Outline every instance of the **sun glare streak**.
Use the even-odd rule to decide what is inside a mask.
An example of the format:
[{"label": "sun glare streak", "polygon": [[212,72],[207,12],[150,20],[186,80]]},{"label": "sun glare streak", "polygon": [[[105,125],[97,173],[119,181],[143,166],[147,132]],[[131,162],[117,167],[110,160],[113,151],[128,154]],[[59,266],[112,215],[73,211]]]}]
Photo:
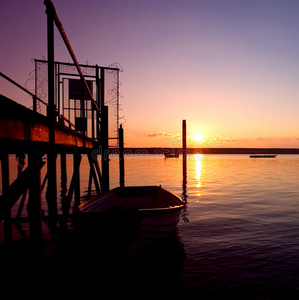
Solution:
[{"label": "sun glare streak", "polygon": [[199,197],[201,196],[201,192],[200,188],[201,186],[201,181],[202,165],[201,161],[202,159],[202,154],[195,154],[195,168],[196,178],[197,182],[196,187],[199,188],[197,195]]}]

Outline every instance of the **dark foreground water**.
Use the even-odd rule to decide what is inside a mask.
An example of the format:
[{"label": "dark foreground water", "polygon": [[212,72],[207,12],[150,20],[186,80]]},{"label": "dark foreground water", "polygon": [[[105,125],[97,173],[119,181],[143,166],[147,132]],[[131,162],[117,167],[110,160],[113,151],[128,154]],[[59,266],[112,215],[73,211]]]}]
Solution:
[{"label": "dark foreground water", "polygon": [[[65,291],[74,295],[84,295],[85,299],[106,299],[102,291],[108,292],[108,297],[125,295],[140,299],[148,298],[155,299],[256,299],[299,299],[299,156],[280,155],[275,158],[250,158],[245,155],[188,155],[187,182],[186,191],[183,190],[182,158],[165,159],[160,155],[125,156],[125,185],[159,185],[187,199],[187,206],[178,225],[178,232],[157,245],[135,257],[123,256],[122,247],[119,242],[120,237],[113,233],[99,239],[95,238],[66,239],[62,236],[53,256],[49,256],[43,264],[36,267],[43,277],[43,298],[55,299],[56,290],[49,288],[48,280],[53,285],[64,287]],[[111,188],[118,185],[118,158],[112,156],[110,161],[111,177]],[[88,185],[88,170],[84,171],[83,159],[82,190]],[[54,247],[50,245],[49,252]],[[26,267],[22,272],[26,274]]]}]

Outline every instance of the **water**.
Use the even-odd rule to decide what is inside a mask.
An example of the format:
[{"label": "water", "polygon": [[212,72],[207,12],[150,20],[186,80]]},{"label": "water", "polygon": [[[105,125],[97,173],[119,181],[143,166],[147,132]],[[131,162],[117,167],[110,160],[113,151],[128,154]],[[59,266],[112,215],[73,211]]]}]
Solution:
[{"label": "water", "polygon": [[[299,298],[299,156],[279,156],[275,158],[250,158],[245,155],[189,155],[187,169],[187,210],[178,226],[179,237],[186,255],[182,269],[175,287],[176,294],[186,298],[199,299],[217,299],[226,296],[230,299],[282,299]],[[165,159],[161,156],[141,156],[137,157],[126,157],[126,185],[160,185],[177,194],[182,196],[182,159]]]},{"label": "water", "polygon": [[[125,160],[125,185],[159,185],[180,196],[187,196],[187,206],[178,225],[177,237],[158,248],[136,263],[122,268],[122,279],[148,289],[155,295],[163,289],[166,299],[170,294],[172,298],[199,299],[218,299],[226,297],[230,299],[298,299],[299,293],[299,155],[280,155],[275,158],[250,158],[246,155],[196,155],[187,156],[187,190],[183,193],[182,157],[178,158],[166,159],[161,155],[126,155]],[[118,186],[118,156],[111,156],[110,165],[111,178],[110,183],[111,188]],[[81,191],[88,187],[88,170],[87,159],[83,158],[81,172]],[[68,185],[71,178],[71,168],[68,172]],[[72,157],[68,157],[70,166]],[[125,287],[131,291],[129,284]],[[113,273],[114,281],[117,276]]]}]

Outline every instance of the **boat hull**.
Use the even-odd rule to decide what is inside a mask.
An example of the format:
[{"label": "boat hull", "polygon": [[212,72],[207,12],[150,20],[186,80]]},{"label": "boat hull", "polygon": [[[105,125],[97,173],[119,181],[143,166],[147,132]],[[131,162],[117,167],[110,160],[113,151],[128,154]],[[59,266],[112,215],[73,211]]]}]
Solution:
[{"label": "boat hull", "polygon": [[[136,187],[136,189],[131,187],[121,193],[120,200],[115,200],[113,194],[107,194],[98,199],[93,200],[84,207],[84,203],[79,209],[79,228],[83,231],[94,232],[101,236],[118,236],[123,240],[125,248],[133,251],[147,248],[151,245],[157,243],[160,239],[168,236],[172,233],[176,231],[178,222],[180,221],[181,211],[184,206],[184,202],[178,197],[173,194],[158,187]],[[120,205],[113,207],[114,202],[119,204],[122,203],[124,207]],[[103,210],[97,211],[90,211],[90,207],[94,210],[97,208]],[[109,201],[111,207],[106,207],[105,203]],[[93,201],[106,201],[99,204]],[[111,191],[117,197],[118,193]],[[161,206],[154,206],[157,202]],[[146,193],[152,192],[153,196]],[[135,189],[138,192],[136,197]],[[168,199],[166,201],[163,197]],[[145,190],[145,196],[143,193]]]},{"label": "boat hull", "polygon": [[134,252],[149,248],[153,245],[157,244],[160,240],[167,237],[176,232],[177,228],[177,224],[179,223],[181,215],[181,210],[177,209],[177,210],[166,212],[159,214],[151,214],[145,215],[141,217],[141,223],[139,229],[137,233],[131,241],[126,246],[126,250]]},{"label": "boat hull", "polygon": [[253,154],[248,157],[252,158],[275,158],[278,156],[275,154]]}]

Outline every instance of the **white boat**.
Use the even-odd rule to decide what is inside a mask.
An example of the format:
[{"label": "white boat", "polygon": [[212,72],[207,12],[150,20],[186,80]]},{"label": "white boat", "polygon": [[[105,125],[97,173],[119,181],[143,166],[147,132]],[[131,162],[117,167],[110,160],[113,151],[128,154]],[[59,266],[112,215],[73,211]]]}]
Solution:
[{"label": "white boat", "polygon": [[108,192],[90,199],[79,206],[79,225],[82,230],[98,230],[98,232],[108,231],[112,228],[122,234],[130,237],[130,241],[132,248],[144,248],[147,244],[152,244],[154,240],[167,236],[172,232],[174,232],[180,219],[181,211],[185,204],[181,198],[159,186],[136,186],[132,187],[121,187],[113,189]]}]

